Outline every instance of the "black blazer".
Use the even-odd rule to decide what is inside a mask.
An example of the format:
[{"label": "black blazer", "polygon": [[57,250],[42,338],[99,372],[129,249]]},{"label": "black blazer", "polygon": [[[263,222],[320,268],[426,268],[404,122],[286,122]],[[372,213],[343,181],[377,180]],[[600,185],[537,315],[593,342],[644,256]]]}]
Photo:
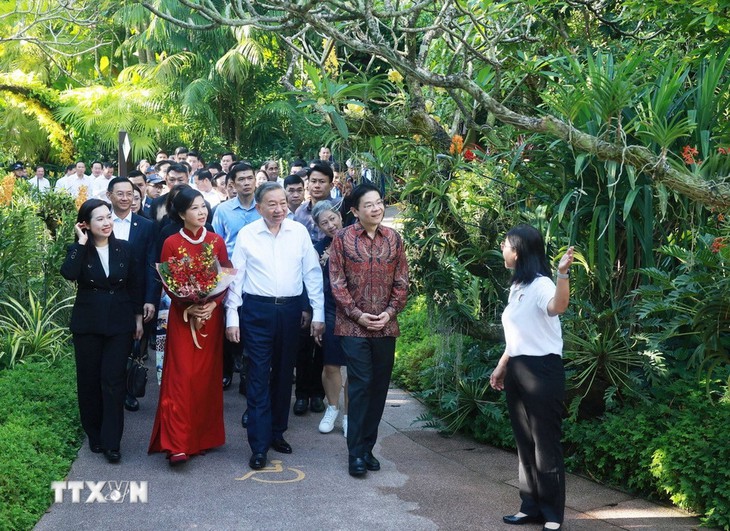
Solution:
[{"label": "black blazer", "polygon": [[69,246],[66,258],[61,268],[61,273],[64,278],[77,282],[77,294],[72,313],[70,328],[72,333],[87,334],[115,335],[128,332],[133,333],[135,329],[135,315],[141,315],[143,302],[142,291],[143,283],[139,266],[129,243],[110,236],[109,241],[109,277],[107,277],[93,243],[82,245],[77,242]]},{"label": "black blazer", "polygon": [[153,304],[157,307],[159,300],[159,296],[155,301],[155,295],[157,292],[157,273],[155,265],[156,259],[156,240],[154,226],[153,222],[143,217],[133,213],[132,216],[129,237],[128,241],[131,246],[138,264],[142,266],[140,272],[143,278],[144,294],[144,302]]}]

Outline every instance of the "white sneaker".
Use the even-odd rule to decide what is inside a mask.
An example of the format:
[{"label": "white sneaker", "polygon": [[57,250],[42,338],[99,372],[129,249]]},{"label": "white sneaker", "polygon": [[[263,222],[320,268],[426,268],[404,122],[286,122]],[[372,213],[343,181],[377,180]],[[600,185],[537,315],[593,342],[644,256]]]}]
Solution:
[{"label": "white sneaker", "polygon": [[347,437],[348,421],[348,417],[347,415],[343,415],[342,426],[343,430],[343,434],[346,439]]},{"label": "white sneaker", "polygon": [[339,414],[339,410],[334,406],[328,406],[321,421],[319,425],[319,433],[330,433],[334,428],[335,422]]}]

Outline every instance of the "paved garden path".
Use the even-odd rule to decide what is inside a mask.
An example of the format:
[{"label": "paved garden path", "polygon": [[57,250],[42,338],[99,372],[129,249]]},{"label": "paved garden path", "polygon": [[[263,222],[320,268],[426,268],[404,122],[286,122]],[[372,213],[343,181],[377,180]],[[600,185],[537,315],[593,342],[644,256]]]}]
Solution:
[{"label": "paved garden path", "polygon": [[[54,504],[38,524],[37,530],[164,530],[171,529],[234,530],[497,530],[509,527],[501,523],[501,516],[516,510],[518,500],[516,455],[459,437],[445,438],[433,430],[421,428],[414,420],[425,411],[422,405],[405,392],[391,388],[375,452],[382,464],[381,472],[369,472],[363,480],[348,476],[346,440],[338,426],[332,434],[322,435],[317,430],[320,415],[292,416],[286,437],[295,450],[290,456],[269,452],[272,472],[252,474],[247,464],[250,453],[239,421],[246,400],[237,393],[237,377],[225,396],[226,445],[177,468],[170,468],[162,454],[146,455],[159,387],[151,380],[139,412],[127,413],[120,464],[109,465],[102,455],[91,453],[85,442],[66,480],[87,482],[147,482],[147,501],[131,503],[132,491],[118,503],[83,503],[93,492],[85,486],[80,493],[81,503],[73,503],[71,491],[63,491],[63,502]],[[656,529],[697,530],[699,521],[675,509],[659,506],[572,475],[568,477],[566,530]],[[106,483],[102,492],[106,496],[115,490]],[[541,526],[522,526],[527,531]]]}]

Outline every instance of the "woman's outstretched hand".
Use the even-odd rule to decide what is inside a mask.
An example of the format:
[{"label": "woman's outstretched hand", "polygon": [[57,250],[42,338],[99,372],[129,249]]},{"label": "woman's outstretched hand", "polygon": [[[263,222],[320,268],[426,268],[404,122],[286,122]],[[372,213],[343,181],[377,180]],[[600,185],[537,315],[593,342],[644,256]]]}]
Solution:
[{"label": "woman's outstretched hand", "polygon": [[567,250],[565,254],[562,256],[558,265],[558,271],[562,274],[567,274],[574,260],[574,247],[570,246]]}]

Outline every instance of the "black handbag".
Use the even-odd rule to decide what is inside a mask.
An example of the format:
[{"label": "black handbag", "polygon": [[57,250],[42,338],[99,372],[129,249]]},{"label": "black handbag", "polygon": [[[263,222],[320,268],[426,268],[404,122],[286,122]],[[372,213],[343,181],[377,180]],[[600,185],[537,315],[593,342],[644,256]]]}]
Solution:
[{"label": "black handbag", "polygon": [[134,353],[128,358],[127,369],[127,378],[126,382],[128,394],[137,398],[144,397],[145,395],[148,369],[144,365],[140,357],[134,355],[139,353],[138,340],[135,343]]}]

